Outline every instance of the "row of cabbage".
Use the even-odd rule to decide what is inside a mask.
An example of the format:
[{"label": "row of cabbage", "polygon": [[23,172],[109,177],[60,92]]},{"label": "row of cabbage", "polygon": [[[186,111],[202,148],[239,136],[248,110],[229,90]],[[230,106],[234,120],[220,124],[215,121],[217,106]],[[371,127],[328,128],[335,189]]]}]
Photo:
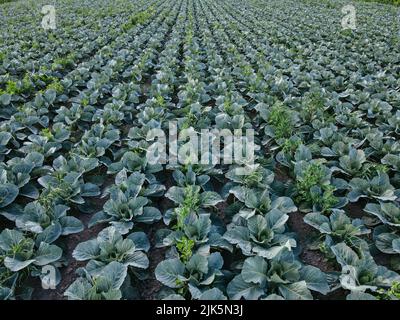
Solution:
[{"label": "row of cabbage", "polygon": [[[144,225],[162,220],[165,226],[158,229],[153,245],[165,250],[165,259],[156,266],[154,277],[165,286],[157,297],[169,299],[311,299],[343,288],[349,299],[395,298],[399,264],[399,135],[398,47],[384,37],[392,33],[392,25],[383,23],[378,31],[372,23],[384,16],[395,19],[395,12],[387,7],[383,12],[373,5],[359,5],[361,27],[354,33],[330,27],[339,21],[341,1],[334,1],[335,6],[298,1],[240,1],[182,0],[132,3],[133,10],[123,9],[102,26],[119,31],[96,34],[102,39],[91,49],[96,55],[82,56],[68,66],[46,70],[48,76],[59,79],[60,89],[35,81],[31,92],[7,92],[8,81],[3,83],[1,118],[1,214],[16,226],[4,228],[0,236],[1,262],[0,286],[2,299],[29,293],[23,281],[29,276],[47,277],[40,270],[49,264],[58,269],[66,263],[62,248],[64,237],[84,230],[79,214],[91,214],[96,200],[91,203],[88,197],[100,197],[106,200],[101,210],[92,216],[89,227],[101,224],[104,228],[95,239],[80,243],[73,252],[74,259],[88,262],[64,294],[71,299],[120,299],[141,298],[140,283],[150,278],[148,253],[152,250]],[[248,176],[236,175],[236,168],[247,164],[225,165],[152,165],[146,162],[146,151],[153,142],[146,139],[148,131],[155,128],[166,130],[170,121],[178,121],[178,130],[225,129],[256,129],[258,151]],[[320,232],[313,246],[332,262],[332,269],[325,272],[303,261],[298,236],[288,225],[290,215],[303,211],[305,222]],[[17,71],[5,60],[2,75],[14,70],[13,79],[25,78],[26,70],[44,71],[31,66],[32,59],[10,59],[22,67]],[[379,251],[393,257],[389,268],[377,264],[372,257]],[[49,46],[49,53],[39,50],[47,66],[56,57]],[[351,202],[361,206],[363,219],[356,218]],[[77,38],[76,48],[88,45],[88,39]]]}]

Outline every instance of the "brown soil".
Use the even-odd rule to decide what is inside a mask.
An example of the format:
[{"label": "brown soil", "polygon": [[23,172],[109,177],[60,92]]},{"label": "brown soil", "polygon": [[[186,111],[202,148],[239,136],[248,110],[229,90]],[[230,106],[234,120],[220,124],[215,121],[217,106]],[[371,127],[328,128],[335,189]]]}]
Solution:
[{"label": "brown soil", "polygon": [[162,287],[162,285],[155,277],[155,269],[160,262],[165,259],[166,248],[155,248],[156,241],[155,236],[158,229],[165,228],[165,225],[161,222],[160,222],[150,228],[149,232],[147,232],[151,244],[151,248],[147,255],[149,259],[149,278],[144,281],[140,281],[137,285],[139,289],[141,295],[141,299],[148,300],[156,300],[158,293]]}]

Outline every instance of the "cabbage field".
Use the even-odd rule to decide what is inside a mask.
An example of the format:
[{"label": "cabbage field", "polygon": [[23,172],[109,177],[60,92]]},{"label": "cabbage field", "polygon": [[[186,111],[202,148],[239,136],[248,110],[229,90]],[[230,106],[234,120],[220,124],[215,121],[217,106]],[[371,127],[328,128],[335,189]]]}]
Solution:
[{"label": "cabbage field", "polygon": [[[1,28],[0,33],[0,299],[149,300],[158,299],[181,300],[400,300],[400,7],[383,3],[337,0],[36,0],[5,2],[0,5]],[[199,161],[191,148],[185,162],[171,161],[175,145],[166,144],[169,161],[155,161],[147,156],[162,139],[155,132],[170,132],[174,123],[176,132],[254,132],[252,161]],[[218,151],[230,153],[232,146],[226,136]],[[179,139],[175,144],[181,147],[187,140]],[[250,145],[248,136],[238,139]]]}]

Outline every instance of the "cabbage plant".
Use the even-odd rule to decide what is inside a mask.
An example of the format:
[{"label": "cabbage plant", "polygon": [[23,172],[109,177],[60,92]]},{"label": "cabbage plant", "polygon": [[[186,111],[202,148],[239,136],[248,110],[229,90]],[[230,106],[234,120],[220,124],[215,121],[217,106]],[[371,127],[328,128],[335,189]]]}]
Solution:
[{"label": "cabbage plant", "polygon": [[72,253],[73,257],[79,261],[89,261],[85,269],[91,274],[98,274],[110,263],[114,261],[120,263],[126,268],[131,267],[141,269],[145,269],[149,266],[149,261],[145,253],[143,253],[149,251],[150,245],[146,236],[143,232],[132,233],[124,239],[115,227],[108,227],[100,232],[96,239],[94,239],[79,243]]},{"label": "cabbage plant", "polygon": [[326,244],[344,242],[350,245],[353,241],[357,241],[362,236],[370,233],[371,231],[366,227],[361,219],[351,219],[343,210],[336,210],[331,213],[329,217],[317,212],[308,213],[304,218],[304,222],[316,229],[326,238]]},{"label": "cabbage plant", "polygon": [[14,211],[13,215],[7,214],[6,216],[15,221],[17,227],[21,230],[28,231],[37,235],[36,239],[36,243],[43,241],[47,243],[52,243],[57,240],[61,236],[65,236],[81,232],[84,228],[83,223],[77,218],[72,216],[68,216],[67,212],[70,208],[61,204],[48,208],[43,207],[39,202],[35,201],[26,205],[23,210]]}]

